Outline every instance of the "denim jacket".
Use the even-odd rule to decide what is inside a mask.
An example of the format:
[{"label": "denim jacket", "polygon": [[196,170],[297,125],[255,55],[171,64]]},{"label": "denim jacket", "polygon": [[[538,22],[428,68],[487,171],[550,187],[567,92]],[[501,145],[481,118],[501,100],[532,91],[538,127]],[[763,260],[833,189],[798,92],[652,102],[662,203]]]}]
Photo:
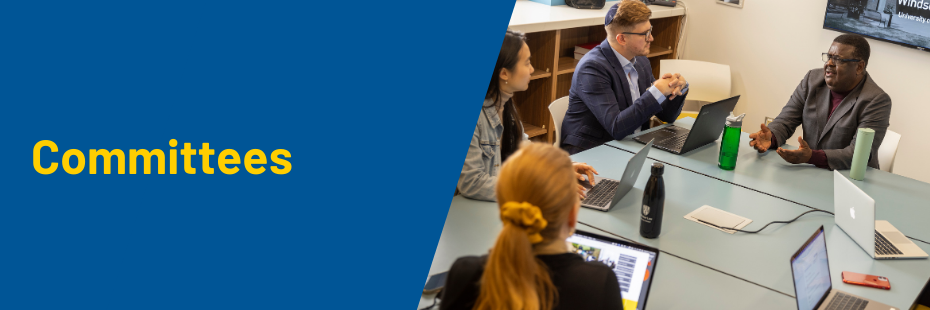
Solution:
[{"label": "denim jacket", "polygon": [[493,101],[486,99],[481,110],[474,133],[469,146],[457,186],[458,191],[463,197],[480,200],[495,201],[495,187],[501,164],[501,138],[503,131],[503,126],[501,118],[493,105]]}]

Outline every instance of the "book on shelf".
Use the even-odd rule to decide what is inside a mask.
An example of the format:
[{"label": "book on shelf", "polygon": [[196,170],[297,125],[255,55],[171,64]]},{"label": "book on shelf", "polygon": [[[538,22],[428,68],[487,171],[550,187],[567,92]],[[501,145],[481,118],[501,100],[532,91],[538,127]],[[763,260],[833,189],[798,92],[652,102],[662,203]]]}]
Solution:
[{"label": "book on shelf", "polygon": [[594,42],[585,44],[577,45],[576,44],[574,51],[574,58],[579,60],[588,52],[601,43],[599,42]]}]

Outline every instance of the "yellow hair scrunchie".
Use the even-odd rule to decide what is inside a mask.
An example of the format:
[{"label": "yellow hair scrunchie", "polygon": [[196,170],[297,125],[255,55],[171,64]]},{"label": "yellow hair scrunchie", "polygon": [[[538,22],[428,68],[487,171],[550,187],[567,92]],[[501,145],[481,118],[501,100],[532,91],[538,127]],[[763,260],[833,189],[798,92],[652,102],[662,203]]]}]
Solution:
[{"label": "yellow hair scrunchie", "polygon": [[547,225],[547,221],[543,218],[541,210],[537,207],[527,202],[517,203],[519,202],[507,202],[502,205],[501,210],[501,221],[509,221],[513,224],[517,225],[526,230],[529,236],[529,241],[533,244],[539,243],[543,241],[543,237],[539,234]]}]

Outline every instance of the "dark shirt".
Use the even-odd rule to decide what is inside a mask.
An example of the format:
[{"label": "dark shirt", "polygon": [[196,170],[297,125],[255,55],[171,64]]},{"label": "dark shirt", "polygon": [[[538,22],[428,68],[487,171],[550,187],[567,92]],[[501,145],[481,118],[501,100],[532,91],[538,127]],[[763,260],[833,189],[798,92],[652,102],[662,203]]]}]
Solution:
[{"label": "dark shirt", "polygon": [[829,114],[828,115],[828,119],[833,113],[843,100],[849,93],[850,92],[845,93],[841,93],[835,92],[831,90],[830,92],[831,94],[830,98],[831,100],[831,109]]},{"label": "dark shirt", "polygon": [[[550,277],[558,292],[558,300],[553,310],[564,309],[623,309],[619,284],[615,274],[612,269],[600,262],[585,262],[580,255],[573,253],[552,255],[541,255],[537,256],[549,269]],[[440,302],[440,310],[455,309],[469,310],[473,308],[479,294],[479,283],[487,261],[487,256],[468,256],[457,259],[450,269]]]},{"label": "dark shirt", "polygon": [[[829,169],[828,161],[826,155],[826,153],[822,150],[812,150],[812,153],[808,163],[814,165],[819,168]],[[829,113],[827,119],[831,116],[843,100],[849,93],[839,93],[831,90],[830,92],[831,108]],[[771,141],[771,149],[777,148],[778,144],[773,134]]]}]

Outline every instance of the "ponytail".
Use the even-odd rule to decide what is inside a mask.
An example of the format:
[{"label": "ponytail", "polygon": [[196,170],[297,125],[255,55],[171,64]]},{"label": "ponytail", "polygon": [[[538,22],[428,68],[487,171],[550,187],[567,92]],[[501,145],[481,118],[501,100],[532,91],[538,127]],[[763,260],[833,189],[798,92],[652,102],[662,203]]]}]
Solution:
[{"label": "ponytail", "polygon": [[546,220],[542,218],[539,208],[527,203],[507,202],[501,209],[501,216],[504,226],[489,256],[482,280],[481,288],[475,309],[484,310],[510,309],[515,310],[550,310],[554,302],[556,291],[552,283],[546,266],[535,257],[532,248],[533,243],[540,243],[543,239],[538,232],[546,226]]},{"label": "ponytail", "polygon": [[481,279],[480,290],[474,309],[479,310],[551,310],[557,302],[558,294],[545,264],[534,255],[533,247],[551,243],[558,237],[578,197],[573,185],[576,183],[568,154],[552,145],[526,142],[504,165],[498,178],[497,193],[503,227],[490,254]]}]

